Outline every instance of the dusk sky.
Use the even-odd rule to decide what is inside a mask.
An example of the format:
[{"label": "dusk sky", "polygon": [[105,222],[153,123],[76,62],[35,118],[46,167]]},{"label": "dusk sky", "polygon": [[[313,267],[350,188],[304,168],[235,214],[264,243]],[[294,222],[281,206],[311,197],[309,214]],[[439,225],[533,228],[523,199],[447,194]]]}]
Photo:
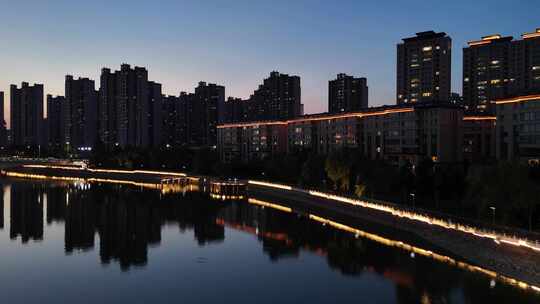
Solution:
[{"label": "dusk sky", "polygon": [[164,94],[177,94],[181,91],[192,92],[198,81],[217,83],[226,86],[226,96],[246,98],[273,70],[301,76],[302,98],[306,113],[326,111],[328,82],[341,72],[368,78],[370,105],[395,104],[396,45],[403,38],[425,30],[445,31],[453,38],[452,91],[461,93],[461,81],[462,47],[469,41],[494,33],[517,37],[540,26],[540,2],[536,0],[475,1],[467,0],[445,1],[276,1],[97,1],[50,1],[0,0],[3,4],[0,13],[2,24],[0,28],[0,91],[6,91],[5,108],[9,106],[9,85],[24,82],[45,84],[45,93],[64,95],[64,78],[66,74],[94,78],[98,89],[100,68],[119,69],[121,63],[148,67],[149,79],[162,83]]}]

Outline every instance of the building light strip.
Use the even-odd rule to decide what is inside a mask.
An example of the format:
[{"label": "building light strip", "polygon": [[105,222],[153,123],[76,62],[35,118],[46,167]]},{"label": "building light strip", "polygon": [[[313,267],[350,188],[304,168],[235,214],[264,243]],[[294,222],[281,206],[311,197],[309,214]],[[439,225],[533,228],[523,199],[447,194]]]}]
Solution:
[{"label": "building light strip", "polygon": [[469,41],[468,44],[470,46],[482,45],[486,44],[490,44],[491,42],[491,40],[479,40],[477,41]]},{"label": "building light strip", "polygon": [[220,129],[228,128],[247,127],[255,126],[272,125],[287,125],[291,124],[308,122],[317,121],[321,121],[337,119],[356,118],[360,118],[374,116],[388,115],[389,114],[400,113],[415,112],[414,108],[410,108],[394,109],[390,109],[372,112],[359,112],[344,114],[336,115],[332,115],[313,117],[298,118],[282,121],[254,122],[238,123],[218,125],[217,128]]},{"label": "building light strip", "polygon": [[536,95],[532,95],[522,96],[514,98],[507,99],[503,99],[495,101],[495,104],[501,104],[514,103],[528,101],[540,101],[540,94]]},{"label": "building light strip", "polygon": [[248,203],[264,207],[267,207],[285,212],[290,213],[292,212],[292,209],[288,207],[272,203],[267,202],[260,200],[252,198],[248,198]]},{"label": "building light strip", "polygon": [[476,121],[493,120],[497,120],[497,117],[495,116],[464,116],[463,119],[463,121]]}]

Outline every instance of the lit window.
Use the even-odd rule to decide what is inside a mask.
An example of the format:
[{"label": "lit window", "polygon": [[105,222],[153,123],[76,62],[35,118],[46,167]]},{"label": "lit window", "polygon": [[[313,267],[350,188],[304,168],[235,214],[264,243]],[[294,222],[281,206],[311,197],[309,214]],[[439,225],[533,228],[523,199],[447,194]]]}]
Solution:
[{"label": "lit window", "polygon": [[494,79],[489,82],[492,84],[496,84],[500,83],[500,79]]},{"label": "lit window", "polygon": [[469,78],[467,77],[465,78],[464,79],[465,82],[469,82]]},{"label": "lit window", "polygon": [[432,49],[432,46],[426,46],[425,48],[424,46],[422,50],[426,52],[429,51],[433,50]]},{"label": "lit window", "polygon": [[425,92],[421,95],[424,97],[430,97],[431,96],[431,92]]}]

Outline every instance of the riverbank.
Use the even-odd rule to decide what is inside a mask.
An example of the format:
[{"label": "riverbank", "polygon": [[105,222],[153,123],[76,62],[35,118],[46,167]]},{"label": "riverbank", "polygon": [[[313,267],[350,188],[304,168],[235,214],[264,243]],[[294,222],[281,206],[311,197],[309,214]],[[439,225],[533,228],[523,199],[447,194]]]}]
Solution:
[{"label": "riverbank", "polygon": [[[326,217],[340,223],[356,227],[368,227],[367,230],[375,228],[384,236],[390,238],[409,241],[421,247],[436,251],[439,255],[451,256],[489,271],[491,276],[526,289],[530,288],[539,291],[540,281],[540,252],[524,247],[501,244],[487,238],[476,236],[411,219],[392,215],[386,212],[338,202],[322,197],[315,196],[292,189],[282,188],[271,188],[260,185],[250,184],[249,196],[264,199],[305,212]],[[523,282],[529,285],[524,287]]]}]

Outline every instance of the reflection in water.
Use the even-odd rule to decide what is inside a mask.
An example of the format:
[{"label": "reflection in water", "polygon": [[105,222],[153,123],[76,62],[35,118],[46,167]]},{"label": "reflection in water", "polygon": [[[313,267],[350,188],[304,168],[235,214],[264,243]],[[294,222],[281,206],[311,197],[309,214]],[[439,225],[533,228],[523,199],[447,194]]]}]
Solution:
[{"label": "reflection in water", "polygon": [[[44,204],[46,208],[46,224],[63,223],[65,254],[77,254],[94,249],[98,241],[100,259],[103,264],[117,263],[123,271],[147,265],[149,247],[162,245],[162,230],[164,226],[177,226],[180,234],[193,233],[196,243],[200,246],[224,243],[227,229],[253,235],[262,246],[262,250],[269,260],[275,263],[294,259],[301,262],[303,254],[323,257],[328,267],[349,278],[361,278],[368,274],[393,283],[396,299],[401,303],[487,302],[502,303],[512,300],[520,303],[535,302],[531,294],[509,286],[499,286],[491,290],[488,278],[446,265],[421,256],[411,257],[408,252],[385,246],[367,239],[357,238],[350,234],[316,222],[308,217],[292,213],[290,209],[252,200],[256,205],[240,202],[211,201],[205,195],[195,192],[163,196],[159,191],[140,191],[117,185],[92,185],[92,187],[58,186],[42,183],[11,183],[10,216],[10,239],[21,238],[23,243],[33,240],[42,240],[44,227]],[[278,207],[278,211],[268,207]]]},{"label": "reflection in water", "polygon": [[20,236],[23,243],[26,243],[30,240],[43,240],[43,193],[39,187],[31,183],[23,183],[21,184],[15,184],[11,186],[10,217],[10,238],[15,239]]}]

